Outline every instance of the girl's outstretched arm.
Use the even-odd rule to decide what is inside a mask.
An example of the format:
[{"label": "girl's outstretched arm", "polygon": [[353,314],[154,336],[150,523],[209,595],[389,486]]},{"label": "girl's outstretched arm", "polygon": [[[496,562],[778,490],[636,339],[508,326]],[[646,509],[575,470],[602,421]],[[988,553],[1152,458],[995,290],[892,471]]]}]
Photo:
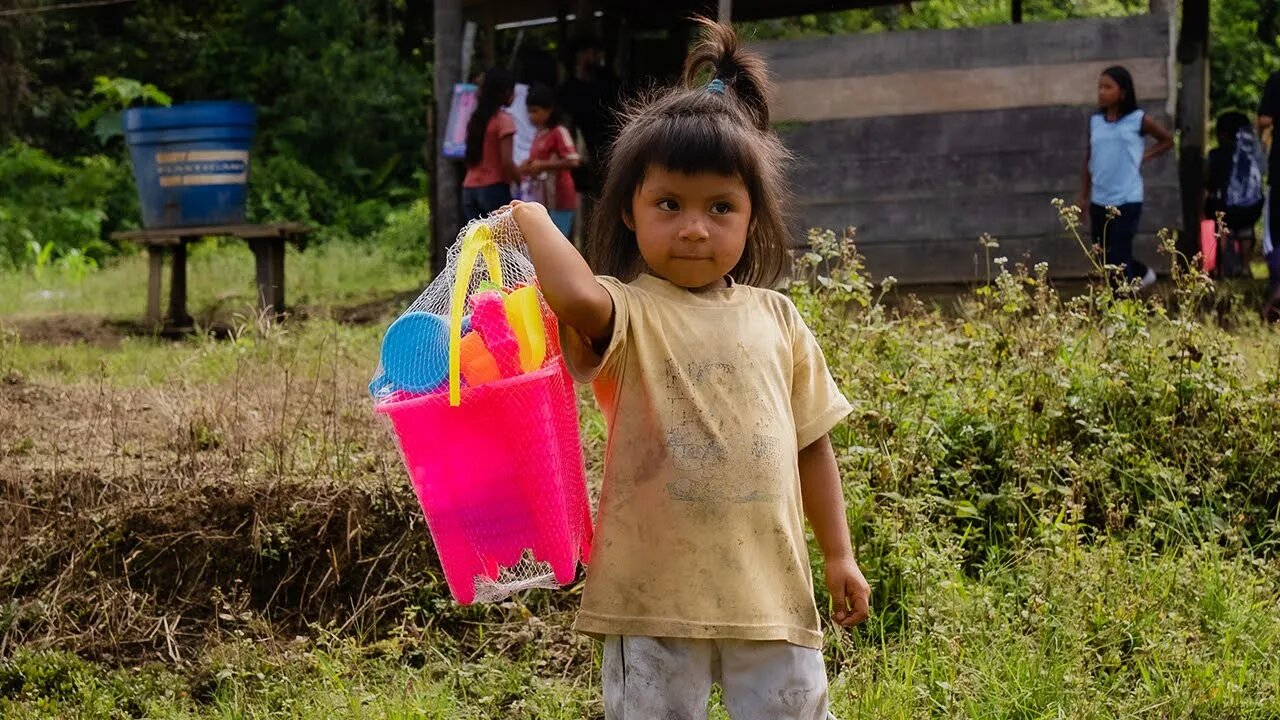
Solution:
[{"label": "girl's outstretched arm", "polygon": [[1146,151],[1143,161],[1150,160],[1163,154],[1173,148],[1174,142],[1172,134],[1148,115],[1144,115],[1142,122],[1142,133],[1155,138],[1156,143]]},{"label": "girl's outstretched arm", "polygon": [[825,580],[834,604],[834,621],[841,626],[851,627],[864,621],[869,615],[870,588],[858,566],[852,548],[845,509],[845,503],[838,468],[829,436],[824,436],[799,452],[799,470],[804,510],[824,555]]},{"label": "girl's outstretched arm", "polygon": [[588,264],[568,239],[556,227],[542,204],[514,201],[511,208],[511,216],[525,240],[543,294],[548,304],[560,321],[570,326],[585,339],[595,343],[605,340],[611,335],[614,311],[611,297],[596,279]]}]

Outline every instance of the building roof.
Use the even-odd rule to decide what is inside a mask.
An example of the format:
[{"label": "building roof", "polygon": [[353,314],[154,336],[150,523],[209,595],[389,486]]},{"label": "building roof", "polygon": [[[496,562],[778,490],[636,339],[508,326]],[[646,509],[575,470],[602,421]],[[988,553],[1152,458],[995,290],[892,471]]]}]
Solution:
[{"label": "building roof", "polygon": [[[612,0],[592,3],[597,9],[622,15],[643,26],[663,26],[675,19],[698,13],[715,16],[718,6],[717,0]],[[901,4],[902,0],[732,0],[732,20],[759,20],[813,13],[896,4]],[[468,17],[490,19],[496,24],[525,22],[572,13],[579,3],[574,0],[464,0],[464,10]]]}]

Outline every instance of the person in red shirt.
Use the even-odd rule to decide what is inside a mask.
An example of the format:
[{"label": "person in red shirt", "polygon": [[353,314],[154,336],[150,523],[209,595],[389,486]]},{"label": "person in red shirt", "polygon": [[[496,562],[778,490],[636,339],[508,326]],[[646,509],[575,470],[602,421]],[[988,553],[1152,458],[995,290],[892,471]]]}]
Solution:
[{"label": "person in red shirt", "polygon": [[535,85],[527,96],[526,105],[530,121],[539,129],[531,146],[529,159],[520,167],[521,174],[528,177],[537,200],[546,206],[555,225],[566,237],[570,237],[578,204],[578,197],[571,171],[579,166],[580,158],[569,132],[560,122],[554,91],[546,85]]},{"label": "person in red shirt", "polygon": [[516,182],[519,176],[513,158],[513,139],[516,132],[515,122],[505,109],[514,99],[514,77],[506,68],[496,67],[487,71],[481,80],[476,107],[468,123],[465,159],[467,171],[462,184],[462,209],[466,220],[479,218],[496,210],[511,202],[511,183]]}]

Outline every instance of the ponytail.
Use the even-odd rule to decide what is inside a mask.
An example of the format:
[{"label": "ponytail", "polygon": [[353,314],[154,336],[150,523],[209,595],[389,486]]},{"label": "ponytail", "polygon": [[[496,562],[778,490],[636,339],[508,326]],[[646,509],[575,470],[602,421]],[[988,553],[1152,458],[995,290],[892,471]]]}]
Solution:
[{"label": "ponytail", "polygon": [[691,88],[705,86],[708,80],[720,80],[746,110],[754,126],[761,131],[768,131],[770,121],[768,103],[769,80],[765,62],[759,55],[743,49],[735,32],[731,26],[718,23],[703,17],[694,17],[693,21],[701,27],[703,35],[686,60],[684,71],[684,83]]}]

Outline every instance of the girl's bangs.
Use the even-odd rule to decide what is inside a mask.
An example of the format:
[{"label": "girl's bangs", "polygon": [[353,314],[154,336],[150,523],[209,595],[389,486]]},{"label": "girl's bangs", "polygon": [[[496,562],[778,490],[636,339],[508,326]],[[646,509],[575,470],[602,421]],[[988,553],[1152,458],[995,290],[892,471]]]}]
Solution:
[{"label": "girl's bangs", "polygon": [[727,176],[738,175],[745,180],[755,175],[755,156],[750,150],[752,140],[743,129],[726,122],[727,118],[718,118],[702,115],[678,115],[661,118],[647,127],[639,146],[644,148],[650,164],[655,164],[674,172],[692,174],[708,172]]}]

